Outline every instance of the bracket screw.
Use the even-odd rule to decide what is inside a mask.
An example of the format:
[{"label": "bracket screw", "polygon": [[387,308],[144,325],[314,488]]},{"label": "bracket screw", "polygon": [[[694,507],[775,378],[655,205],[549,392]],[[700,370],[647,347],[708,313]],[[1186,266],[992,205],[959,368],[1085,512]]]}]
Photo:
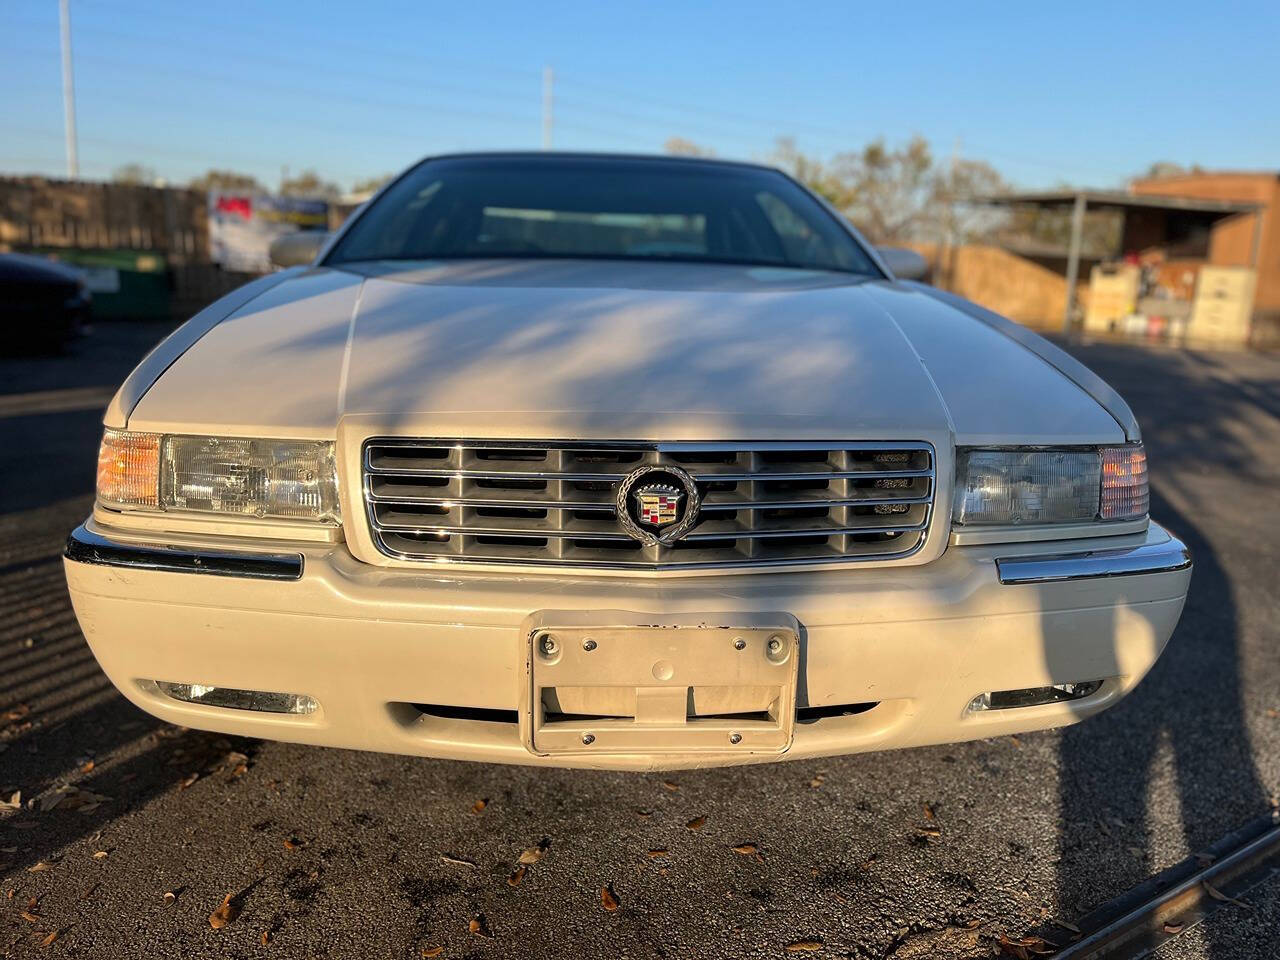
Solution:
[{"label": "bracket screw", "polygon": [[590,733],[586,733],[582,735],[581,740],[584,745],[591,745],[595,740],[595,736]]},{"label": "bracket screw", "polygon": [[544,655],[548,656],[552,656],[558,651],[559,647],[555,637],[551,635],[545,635],[541,642],[541,649]]},{"label": "bracket screw", "polygon": [[597,642],[593,639],[587,638],[583,640],[582,645],[584,651],[590,652],[597,648]]},{"label": "bracket screw", "polygon": [[730,743],[735,745],[741,742],[742,738],[741,734],[737,732],[732,732],[729,737]]},{"label": "bracket screw", "polygon": [[733,644],[735,649],[740,651],[744,649],[747,645],[746,640],[740,637],[734,640]]},{"label": "bracket screw", "polygon": [[767,648],[770,655],[776,656],[782,652],[783,644],[781,638],[774,636],[768,640]]}]

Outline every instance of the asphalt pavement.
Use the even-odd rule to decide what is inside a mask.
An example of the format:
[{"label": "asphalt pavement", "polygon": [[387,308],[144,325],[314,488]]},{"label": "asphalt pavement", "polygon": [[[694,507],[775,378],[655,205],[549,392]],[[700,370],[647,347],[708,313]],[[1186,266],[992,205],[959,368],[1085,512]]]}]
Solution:
[{"label": "asphalt pavement", "polygon": [[[1144,427],[1153,480],[1152,514],[1189,542],[1197,560],[1191,595],[1170,649],[1134,694],[1108,713],[1068,730],[932,748],[746,768],[650,775],[530,769],[414,759],[228,738],[170,727],[143,714],[113,691],[83,642],[67,599],[59,557],[66,533],[89,512],[102,396],[166,329],[154,326],[102,325],[64,357],[0,359],[0,956],[157,957],[896,957],[1032,956],[1072,941],[1073,927],[1125,891],[1275,810],[1280,789],[1280,489],[1280,356],[1109,345],[1070,347],[1128,398]],[[1233,959],[1280,954],[1280,897],[1271,881],[1161,946],[1159,957]],[[230,895],[220,926],[209,922]]]}]

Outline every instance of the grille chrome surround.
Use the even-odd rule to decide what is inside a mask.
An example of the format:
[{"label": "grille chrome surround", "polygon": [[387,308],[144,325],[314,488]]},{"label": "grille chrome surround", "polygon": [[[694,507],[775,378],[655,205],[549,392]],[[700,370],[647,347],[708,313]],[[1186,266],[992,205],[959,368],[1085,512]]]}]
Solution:
[{"label": "grille chrome surround", "polygon": [[[936,457],[932,445],[922,442],[671,442],[479,440],[378,437],[366,440],[362,451],[363,495],[374,544],[386,556],[409,561],[655,570],[747,567],[905,559],[923,548],[932,517],[936,486]],[[644,546],[627,534],[617,521],[614,502],[615,485],[639,465],[680,466],[694,477],[702,494],[701,517],[691,532],[672,546]]]}]

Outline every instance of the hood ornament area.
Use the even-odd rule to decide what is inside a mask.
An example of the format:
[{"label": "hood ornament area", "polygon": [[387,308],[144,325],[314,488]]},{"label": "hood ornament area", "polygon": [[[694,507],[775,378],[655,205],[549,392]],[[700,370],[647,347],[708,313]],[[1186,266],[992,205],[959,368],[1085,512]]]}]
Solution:
[{"label": "hood ornament area", "polygon": [[701,500],[693,477],[678,466],[641,466],[629,474],[617,486],[615,505],[619,523],[629,536],[647,546],[670,546],[690,532],[699,519]]}]

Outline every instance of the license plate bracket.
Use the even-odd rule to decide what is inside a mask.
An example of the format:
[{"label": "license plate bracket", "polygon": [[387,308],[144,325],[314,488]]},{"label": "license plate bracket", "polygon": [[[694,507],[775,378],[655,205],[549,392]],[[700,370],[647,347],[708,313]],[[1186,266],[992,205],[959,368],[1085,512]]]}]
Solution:
[{"label": "license plate bracket", "polygon": [[[794,617],[786,613],[658,616],[623,611],[586,613],[548,610],[530,615],[522,629],[521,735],[527,749],[538,755],[743,753],[785,753],[794,736],[800,626]],[[761,709],[706,715],[694,704],[751,700]],[[561,700],[580,703],[605,702],[614,705],[607,714],[559,712],[554,708]]]}]

